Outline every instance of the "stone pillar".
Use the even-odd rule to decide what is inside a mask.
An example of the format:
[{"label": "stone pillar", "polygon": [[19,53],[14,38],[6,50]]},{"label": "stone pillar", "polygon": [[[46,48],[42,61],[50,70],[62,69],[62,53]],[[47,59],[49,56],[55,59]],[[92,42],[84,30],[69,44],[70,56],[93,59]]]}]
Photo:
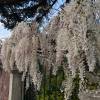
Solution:
[{"label": "stone pillar", "polygon": [[23,99],[23,94],[22,83],[22,79],[21,81],[22,77],[22,74],[21,74],[16,71],[15,71],[10,74],[10,78],[9,91],[9,99],[7,100],[23,100],[22,97]]},{"label": "stone pillar", "polygon": [[8,100],[9,90],[9,73],[6,72],[0,69],[0,100]]}]

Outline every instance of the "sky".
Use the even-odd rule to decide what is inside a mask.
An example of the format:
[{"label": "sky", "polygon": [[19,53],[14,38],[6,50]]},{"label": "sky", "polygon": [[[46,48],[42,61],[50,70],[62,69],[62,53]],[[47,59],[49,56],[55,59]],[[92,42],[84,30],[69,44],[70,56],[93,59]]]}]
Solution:
[{"label": "sky", "polygon": [[[6,29],[6,27],[5,29],[2,23],[0,23],[0,39],[2,39],[7,38],[11,36],[11,31]],[[55,15],[57,15],[57,13],[59,10],[59,6],[65,2],[65,0],[58,0],[58,1],[54,6],[54,10],[52,12],[53,17]],[[52,17],[51,14],[50,16]]]},{"label": "sky", "polygon": [[10,37],[11,33],[9,30],[5,29],[2,23],[0,23],[0,39],[2,39]]}]

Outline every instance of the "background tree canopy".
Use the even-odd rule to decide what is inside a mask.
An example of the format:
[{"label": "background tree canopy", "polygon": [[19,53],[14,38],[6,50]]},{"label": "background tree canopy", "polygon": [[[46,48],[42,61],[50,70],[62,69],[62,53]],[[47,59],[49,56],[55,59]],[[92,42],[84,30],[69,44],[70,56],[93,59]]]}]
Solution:
[{"label": "background tree canopy", "polygon": [[[52,8],[56,3],[59,0],[0,0],[0,22],[3,23],[6,28],[11,29],[15,27],[13,26],[15,26],[17,22],[26,21],[27,21],[34,18],[38,23],[41,23],[42,22],[44,17],[47,18],[48,16],[48,14]],[[66,0],[66,4],[67,3],[71,0]],[[61,0],[63,1],[65,0]]]}]

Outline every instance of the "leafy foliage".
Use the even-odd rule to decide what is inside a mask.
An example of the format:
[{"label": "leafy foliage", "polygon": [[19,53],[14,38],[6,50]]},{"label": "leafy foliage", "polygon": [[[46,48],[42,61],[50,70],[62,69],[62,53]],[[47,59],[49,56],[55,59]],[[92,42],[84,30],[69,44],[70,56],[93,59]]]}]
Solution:
[{"label": "leafy foliage", "polygon": [[[86,77],[84,78],[86,87],[88,90],[97,90],[99,86],[99,83],[95,81],[90,81],[92,80],[88,77]],[[92,76],[91,75],[91,77],[92,77]]]},{"label": "leafy foliage", "polygon": [[78,93],[79,95],[79,84],[80,80],[78,72],[73,80],[73,87],[75,88],[73,88],[71,96],[70,95],[69,100],[79,100]]},{"label": "leafy foliage", "polygon": [[63,81],[65,77],[64,74],[64,70],[63,72],[62,68],[61,66],[57,72],[56,76],[54,75],[52,75],[52,67],[48,76],[44,70],[44,73],[43,78],[41,86],[40,91],[38,91],[37,100],[63,100],[64,98],[64,93],[60,91],[62,90],[60,89],[63,89],[62,85],[62,81]]}]

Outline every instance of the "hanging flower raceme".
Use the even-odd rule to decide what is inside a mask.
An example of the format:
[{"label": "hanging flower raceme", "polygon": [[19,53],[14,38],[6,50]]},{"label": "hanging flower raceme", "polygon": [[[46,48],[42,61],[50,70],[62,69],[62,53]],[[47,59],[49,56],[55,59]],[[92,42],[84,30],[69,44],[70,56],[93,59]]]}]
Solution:
[{"label": "hanging flower raceme", "polygon": [[[95,6],[92,0],[73,0],[69,3],[71,4],[67,4],[60,13],[60,21],[58,34],[57,41],[57,48],[56,61],[57,65],[60,65],[63,58],[62,56],[65,55],[65,56],[67,60],[68,65],[66,66],[69,71],[71,71],[71,77],[68,79],[66,79],[66,83],[68,83],[71,78],[75,77],[77,73],[77,68],[79,72],[79,76],[81,80],[80,83],[80,90],[84,91],[83,88],[86,87],[82,84],[85,83],[84,78],[85,77],[87,78],[86,74],[90,72],[94,72],[95,67],[96,69],[96,64],[99,62],[100,65],[100,42],[99,36],[100,38],[100,32],[98,32],[97,31],[97,27],[95,23],[95,17],[94,13],[95,9]],[[69,97],[68,94],[71,94],[72,85],[70,84],[72,83],[71,80],[69,84],[65,84],[65,100]],[[55,73],[58,69],[58,67],[55,67],[54,71]],[[63,51],[69,51],[65,54],[63,52]],[[68,73],[66,69],[64,73]],[[100,25],[99,27],[99,31],[100,31]]]},{"label": "hanging flower raceme", "polygon": [[[95,32],[95,27],[96,29],[95,23],[94,12],[94,8],[93,4],[91,0],[80,0],[76,1],[71,1],[71,3],[64,7],[64,8],[61,12],[59,16],[60,16],[60,25],[61,27],[58,33],[57,42],[57,51],[56,60],[58,64],[58,65],[62,58],[62,52],[63,50],[67,50],[68,52],[68,54],[66,54],[68,61],[69,67],[71,70],[73,75],[75,76],[76,70],[78,67],[80,70],[81,74],[80,78],[81,77],[82,79],[85,68],[85,67],[89,67],[89,71],[94,71],[96,64],[96,49]],[[83,62],[87,61],[86,62],[86,63]],[[84,64],[88,63],[87,64],[87,65]]]},{"label": "hanging flower raceme", "polygon": [[21,23],[19,23],[18,26],[17,25],[13,31],[11,38],[6,40],[3,44],[1,52],[3,67],[4,69],[8,71],[17,70],[25,75],[28,71],[35,85],[37,84],[38,87],[38,85],[41,80],[41,76],[38,69],[37,64],[37,53],[38,43],[38,39],[35,35],[36,29],[36,27],[34,24],[35,30],[33,31],[32,32],[32,27],[31,27],[27,24],[23,22]]}]

